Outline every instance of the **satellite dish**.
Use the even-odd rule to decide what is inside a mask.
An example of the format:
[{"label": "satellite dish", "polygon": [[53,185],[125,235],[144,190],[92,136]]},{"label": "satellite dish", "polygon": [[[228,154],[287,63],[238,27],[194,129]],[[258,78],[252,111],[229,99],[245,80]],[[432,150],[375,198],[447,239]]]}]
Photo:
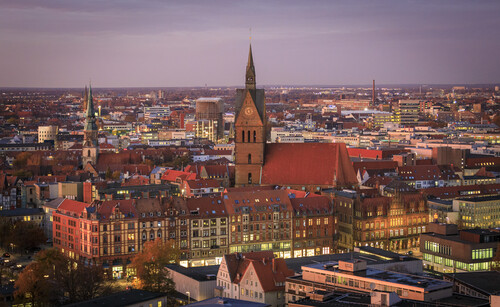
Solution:
[{"label": "satellite dish", "polygon": [[374,283],[371,283],[370,286],[370,288],[372,291],[375,290],[376,286]]}]

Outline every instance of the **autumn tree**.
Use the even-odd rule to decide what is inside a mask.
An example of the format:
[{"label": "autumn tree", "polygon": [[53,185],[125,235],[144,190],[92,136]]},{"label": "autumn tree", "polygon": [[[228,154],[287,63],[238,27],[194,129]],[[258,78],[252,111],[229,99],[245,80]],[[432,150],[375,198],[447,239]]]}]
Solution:
[{"label": "autumn tree", "polygon": [[48,279],[47,268],[38,262],[32,262],[20,273],[15,283],[15,290],[14,295],[17,302],[25,303],[29,303],[33,306],[38,306],[45,305],[56,298],[55,289]]},{"label": "autumn tree", "polygon": [[165,266],[170,263],[176,263],[179,261],[180,253],[179,249],[175,247],[175,242],[172,240],[164,243],[161,239],[157,239],[153,241],[146,242],[142,251],[133,258],[131,265],[135,268],[138,280],[137,286],[145,290],[154,292],[171,293],[175,290],[175,284],[169,277],[168,271]]},{"label": "autumn tree", "polygon": [[[35,257],[35,261],[23,270],[18,280],[15,285],[18,300],[25,301],[29,299],[32,304],[37,304],[57,301],[60,302],[72,303],[91,299],[113,291],[113,281],[107,279],[101,266],[93,265],[86,265],[69,258],[58,250],[53,248],[39,252]],[[46,290],[42,285],[50,285],[50,290]],[[40,299],[42,293],[48,299]]]}]

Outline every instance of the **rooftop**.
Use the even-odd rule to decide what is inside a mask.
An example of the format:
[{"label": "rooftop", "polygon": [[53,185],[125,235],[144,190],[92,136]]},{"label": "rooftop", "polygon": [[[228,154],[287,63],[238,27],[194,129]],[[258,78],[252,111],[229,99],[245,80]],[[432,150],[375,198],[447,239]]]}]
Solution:
[{"label": "rooftop", "polygon": [[191,278],[197,281],[204,281],[215,280],[219,269],[219,265],[206,266],[187,268],[181,266],[176,264],[170,264],[165,267],[171,270]]},{"label": "rooftop", "polygon": [[126,306],[139,303],[157,298],[161,298],[166,296],[165,294],[157,293],[142,290],[134,289],[123,291],[119,292],[106,296],[82,302],[66,305],[69,307],[80,307],[96,306],[115,307]]},{"label": "rooftop", "polygon": [[457,273],[453,275],[447,275],[449,278],[453,278],[467,284],[471,285],[484,291],[491,294],[500,295],[500,272],[496,271],[487,271],[485,272],[475,272]]},{"label": "rooftop", "polygon": [[364,270],[353,272],[338,270],[338,262],[331,262],[331,266],[326,267],[325,264],[317,263],[307,265],[302,268],[309,268],[317,270],[334,272],[337,273],[352,275],[364,278],[387,282],[396,284],[400,284],[424,289],[426,291],[431,291],[451,287],[452,283],[441,280],[424,277],[415,275],[405,274],[397,272],[368,268]]}]

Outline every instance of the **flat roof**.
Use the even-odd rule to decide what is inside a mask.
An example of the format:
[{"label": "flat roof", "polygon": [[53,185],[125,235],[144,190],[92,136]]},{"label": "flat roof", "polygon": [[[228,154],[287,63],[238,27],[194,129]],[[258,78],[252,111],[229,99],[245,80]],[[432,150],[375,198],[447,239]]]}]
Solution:
[{"label": "flat roof", "polygon": [[213,297],[215,298],[211,298],[201,301],[187,305],[185,306],[198,306],[211,307],[230,306],[253,307],[266,307],[271,305],[263,303],[242,300],[222,297]]},{"label": "flat roof", "polygon": [[453,278],[460,281],[482,290],[488,293],[497,295],[500,294],[500,272],[496,271],[487,271],[485,272],[470,272],[451,274],[447,274],[448,278]]},{"label": "flat roof", "polygon": [[[175,264],[169,264],[165,266],[169,269],[198,281],[208,281],[212,280],[215,281],[219,269],[219,265],[203,266],[186,268],[182,266]],[[209,275],[214,275],[212,276]]]},{"label": "flat roof", "polygon": [[34,215],[43,215],[44,213],[43,209],[41,208],[15,208],[17,209],[7,210],[0,210],[0,216],[7,217],[23,216]]},{"label": "flat roof", "polygon": [[326,271],[355,276],[380,281],[392,283],[421,288],[427,291],[438,290],[444,288],[452,287],[452,283],[441,280],[424,277],[415,275],[405,274],[397,272],[368,268],[365,270],[354,272],[346,271],[338,269],[338,262],[331,262],[333,266],[325,267],[325,265],[320,263],[309,264],[304,267],[322,271]]},{"label": "flat roof", "polygon": [[500,195],[495,195],[493,196],[481,196],[469,198],[458,198],[457,200],[461,201],[474,202],[484,202],[489,201],[500,200]]},{"label": "flat roof", "polygon": [[106,296],[68,305],[66,305],[70,307],[85,306],[95,306],[116,307],[125,306],[142,302],[158,298],[166,297],[166,294],[160,293],[156,293],[143,290],[131,289],[132,290],[123,291],[119,292]]},{"label": "flat roof", "polygon": [[370,265],[383,264],[395,262],[414,261],[420,261],[419,259],[409,256],[398,254],[393,252],[371,247],[360,247],[358,252],[354,252],[337,254],[333,254],[296,258],[291,258],[285,259],[288,268],[293,270],[294,272],[298,273],[302,271],[302,266],[314,263],[328,263],[333,261],[337,262],[340,260],[360,259],[366,261],[368,266]]}]

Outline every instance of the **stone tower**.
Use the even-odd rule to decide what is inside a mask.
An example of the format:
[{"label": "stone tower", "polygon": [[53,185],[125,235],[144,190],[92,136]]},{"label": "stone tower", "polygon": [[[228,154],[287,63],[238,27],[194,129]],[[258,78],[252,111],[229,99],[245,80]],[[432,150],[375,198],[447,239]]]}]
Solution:
[{"label": "stone tower", "polygon": [[94,166],[97,162],[99,152],[98,135],[98,129],[96,123],[95,113],[94,109],[92,91],[91,86],[90,86],[86,95],[86,111],[85,116],[86,116],[84,128],[84,140],[82,148],[82,164],[84,168],[89,162]]},{"label": "stone tower", "polygon": [[256,88],[256,77],[251,46],[250,46],[247,66],[246,71],[245,89],[238,89],[236,94],[235,117],[235,186],[260,185],[261,181],[262,169],[264,162],[264,152],[266,141],[266,118],[264,90]]}]

